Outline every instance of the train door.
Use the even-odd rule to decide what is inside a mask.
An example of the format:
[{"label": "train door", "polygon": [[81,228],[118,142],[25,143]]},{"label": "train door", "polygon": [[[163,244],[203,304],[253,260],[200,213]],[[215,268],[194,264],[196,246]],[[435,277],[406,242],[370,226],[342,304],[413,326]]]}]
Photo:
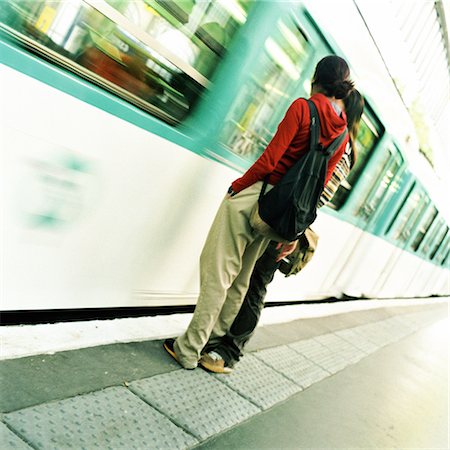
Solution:
[{"label": "train door", "polygon": [[390,221],[386,222],[384,233],[385,238],[396,244],[389,259],[373,288],[373,292],[380,296],[397,295],[403,288],[405,283],[409,282],[417,264],[417,259],[408,249],[414,236],[414,232],[420,223],[429,205],[429,201],[424,191],[415,181],[407,194],[399,203],[395,209],[394,214]]},{"label": "train door", "polygon": [[[356,161],[350,172],[349,176],[341,183],[337,191],[323,210],[339,219],[331,222],[333,229],[329,233],[332,238],[331,242],[323,242],[324,237],[328,236],[328,232],[321,234],[319,219],[315,225],[322,239],[321,246],[327,248],[325,271],[328,275],[322,282],[321,289],[331,295],[339,295],[342,291],[339,281],[340,274],[349,260],[361,236],[360,229],[357,224],[359,220],[355,211],[355,203],[359,203],[361,186],[365,193],[368,185],[375,183],[376,173],[380,172],[388,161],[384,159],[382,143],[384,127],[367,101],[356,140],[354,144],[356,151]],[[338,241],[334,236],[339,236]]]},{"label": "train door", "polygon": [[431,229],[435,224],[437,220],[438,212],[432,203],[428,201],[426,208],[417,226],[413,231],[412,236],[408,244],[407,249],[409,252],[413,252],[416,256],[414,267],[411,268],[409,279],[404,279],[402,284],[398,286],[398,292],[412,292],[413,288],[415,288],[418,281],[416,277],[420,276],[422,267],[426,264],[424,260],[418,262],[417,258],[422,258],[422,249],[425,241],[429,235]]},{"label": "train door", "polygon": [[429,296],[433,294],[433,289],[430,284],[430,283],[435,276],[437,271],[435,265],[431,263],[432,256],[434,256],[434,251],[435,247],[439,248],[440,242],[443,238],[442,233],[446,232],[445,224],[443,219],[439,217],[435,208],[432,209],[436,211],[435,218],[427,230],[423,239],[417,249],[417,253],[421,260],[420,264],[417,265],[414,275],[411,279],[410,283],[405,287],[404,291],[407,296],[420,294],[423,296]]},{"label": "train door", "polygon": [[[424,288],[425,291],[431,293],[428,295],[437,295],[444,294],[440,287],[442,283],[441,281],[444,275],[441,264],[442,260],[441,259],[442,255],[449,246],[450,237],[449,234],[449,228],[446,226],[442,226],[441,230],[433,246],[432,245],[432,250],[429,256],[431,261],[433,265],[433,273]],[[448,274],[449,273],[445,273],[447,280],[449,279]]]},{"label": "train door", "polygon": [[407,180],[404,173],[405,169],[402,157],[397,147],[392,143],[378,155],[373,163],[367,168],[361,181],[362,189],[359,193],[358,200],[353,207],[353,213],[357,221],[356,235],[350,256],[346,260],[333,282],[346,295],[358,297],[367,295],[380,276],[391,255],[391,249],[385,245],[384,241],[374,235],[378,222],[384,220],[390,202]]},{"label": "train door", "polygon": [[440,266],[441,276],[436,286],[436,290],[439,295],[443,295],[450,296],[450,278],[449,274],[450,266],[450,236],[449,236],[440,253],[436,261]]}]

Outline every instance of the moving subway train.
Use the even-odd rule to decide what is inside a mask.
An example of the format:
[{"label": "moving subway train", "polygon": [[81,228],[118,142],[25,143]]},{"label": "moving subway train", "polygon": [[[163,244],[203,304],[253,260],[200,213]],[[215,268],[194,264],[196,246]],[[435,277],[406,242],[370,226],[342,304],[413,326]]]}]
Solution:
[{"label": "moving subway train", "polygon": [[326,11],[300,2],[256,2],[244,0],[93,0],[39,1],[4,0],[0,14],[0,43],[2,102],[2,206],[3,218],[2,311],[19,311],[194,305],[198,290],[198,258],[213,216],[231,181],[252,164],[265,147],[293,98],[308,95],[313,68],[325,54],[338,53],[349,61],[358,88],[366,96],[366,107],[358,138],[358,158],[356,166],[328,205],[321,209],[314,227],[321,239],[312,263],[300,275],[286,279],[279,273],[269,290],[268,302],[357,297],[378,298],[449,295],[450,223],[442,208],[432,172],[420,155],[411,121],[352,2],[338,2],[352,22],[352,32],[363,30],[351,44],[341,45],[331,26],[323,26],[323,15],[334,16],[332,1]]}]

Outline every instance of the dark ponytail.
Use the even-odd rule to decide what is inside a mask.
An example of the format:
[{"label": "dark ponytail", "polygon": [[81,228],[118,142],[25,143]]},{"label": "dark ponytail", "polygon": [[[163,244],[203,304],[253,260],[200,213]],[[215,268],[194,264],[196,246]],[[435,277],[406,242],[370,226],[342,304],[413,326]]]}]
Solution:
[{"label": "dark ponytail", "polygon": [[333,96],[337,99],[345,99],[348,95],[354,88],[354,83],[348,80],[343,80],[345,81],[337,81],[329,86],[330,93],[331,95],[329,96]]},{"label": "dark ponytail", "polygon": [[350,74],[350,70],[346,61],[341,57],[334,55],[330,55],[322,59],[317,65],[312,83],[321,90],[327,97],[334,97],[337,99],[344,99],[353,90],[354,86],[353,82],[349,78]]},{"label": "dark ponytail", "polygon": [[347,118],[347,126],[349,133],[350,141],[352,149],[352,156],[351,169],[356,161],[357,155],[357,148],[355,143],[359,128],[359,126],[364,109],[365,102],[363,97],[358,90],[354,89],[350,93],[344,100],[345,110]]}]

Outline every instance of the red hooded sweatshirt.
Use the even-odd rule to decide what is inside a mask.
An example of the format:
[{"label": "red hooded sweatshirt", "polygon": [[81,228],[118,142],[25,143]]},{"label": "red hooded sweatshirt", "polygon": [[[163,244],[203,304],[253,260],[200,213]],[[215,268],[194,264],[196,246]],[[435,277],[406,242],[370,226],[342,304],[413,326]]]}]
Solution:
[{"label": "red hooded sweatshirt", "polygon": [[[240,192],[258,181],[262,181],[269,174],[268,184],[276,185],[286,173],[309,148],[310,122],[310,113],[306,99],[300,98],[292,103],[283,119],[279,125],[276,133],[265,150],[255,163],[251,166],[243,176],[232,183],[233,191]],[[326,148],[332,141],[342,133],[347,125],[347,120],[344,112],[339,116],[326,96],[318,93],[313,95],[311,99],[317,107],[320,120],[321,130],[319,141]],[[348,135],[329,161],[325,185],[327,184],[331,177],[335,167],[345,151],[348,140]]]}]

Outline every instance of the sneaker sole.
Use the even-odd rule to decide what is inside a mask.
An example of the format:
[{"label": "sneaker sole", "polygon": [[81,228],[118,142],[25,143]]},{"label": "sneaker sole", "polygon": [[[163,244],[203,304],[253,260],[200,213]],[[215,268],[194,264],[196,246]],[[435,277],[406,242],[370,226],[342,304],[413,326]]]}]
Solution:
[{"label": "sneaker sole", "polygon": [[165,344],[167,343],[164,343],[163,346],[164,348],[167,352],[168,353],[178,362],[179,362],[177,357],[175,351],[170,348]]}]

